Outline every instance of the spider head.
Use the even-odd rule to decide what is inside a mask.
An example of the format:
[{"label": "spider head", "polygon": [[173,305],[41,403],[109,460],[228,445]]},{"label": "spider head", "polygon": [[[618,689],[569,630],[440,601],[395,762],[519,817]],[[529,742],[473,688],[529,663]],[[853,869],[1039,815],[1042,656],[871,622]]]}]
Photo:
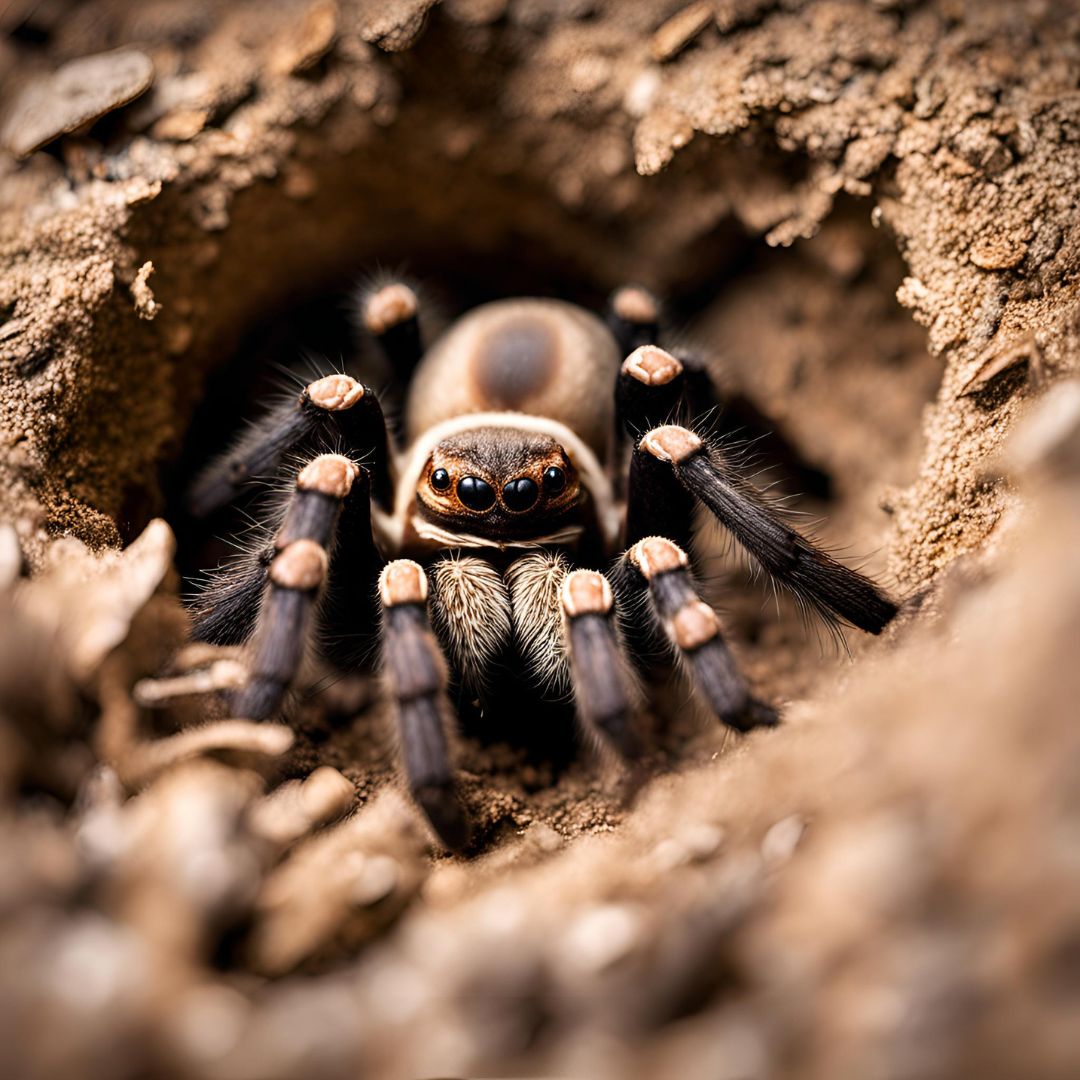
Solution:
[{"label": "spider head", "polygon": [[451,436],[435,446],[420,476],[417,493],[420,515],[441,526],[499,541],[545,537],[576,520],[576,509],[582,497],[578,475],[563,447],[551,436],[509,428],[479,427]]}]

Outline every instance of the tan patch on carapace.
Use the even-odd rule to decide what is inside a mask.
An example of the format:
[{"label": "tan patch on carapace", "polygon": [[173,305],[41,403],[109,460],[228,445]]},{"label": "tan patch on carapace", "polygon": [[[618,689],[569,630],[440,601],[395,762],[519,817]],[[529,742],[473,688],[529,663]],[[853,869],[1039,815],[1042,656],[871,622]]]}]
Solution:
[{"label": "tan patch on carapace", "polygon": [[327,553],[319,544],[310,539],[299,539],[291,543],[279,552],[271,564],[269,574],[271,581],[280,587],[303,591],[311,590],[321,585],[325,578],[328,565]]},{"label": "tan patch on carapace", "polygon": [[470,365],[472,376],[481,399],[500,409],[523,409],[529,401],[539,395],[555,377],[560,363],[558,338],[548,320],[533,316],[524,315],[498,323],[480,339]]},{"label": "tan patch on carapace", "polygon": [[326,454],[315,457],[299,474],[297,480],[298,487],[303,490],[314,491],[339,499],[349,494],[352,484],[359,472],[359,467],[344,455]]},{"label": "tan patch on carapace", "polygon": [[716,637],[719,628],[715,614],[709,606],[700,600],[694,600],[686,604],[676,612],[670,621],[671,634],[679,648],[690,651],[699,647]]},{"label": "tan patch on carapace", "polygon": [[342,374],[337,374],[324,377],[307,385],[305,392],[315,405],[328,411],[340,411],[350,408],[363,397],[364,389],[361,384],[349,376]]},{"label": "tan patch on carapace", "polygon": [[572,618],[586,613],[605,614],[611,611],[613,604],[613,596],[610,584],[604,576],[598,572],[586,570],[576,570],[568,574],[563,583],[560,592],[560,601],[564,611]]},{"label": "tan patch on carapace", "polygon": [[679,360],[661,348],[651,345],[645,345],[636,349],[624,360],[621,370],[647,386],[655,386],[666,385],[683,372],[683,365]]},{"label": "tan patch on carapace", "polygon": [[641,444],[645,450],[661,461],[679,463],[701,450],[703,441],[694,433],[683,427],[675,425],[665,425],[654,429],[645,435]]},{"label": "tan patch on carapace", "polygon": [[617,316],[627,322],[635,324],[652,324],[657,322],[659,317],[659,303],[648,291],[639,286],[626,286],[617,290],[612,299],[612,309]]},{"label": "tan patch on carapace", "polygon": [[680,547],[664,537],[655,536],[646,538],[640,541],[629,550],[628,557],[638,568],[646,579],[650,580],[658,574],[687,567],[687,556]]},{"label": "tan patch on carapace", "polygon": [[401,283],[393,283],[380,289],[369,297],[364,306],[363,316],[365,325],[368,331],[378,337],[416,315],[418,310],[418,300],[412,289]]},{"label": "tan patch on carapace", "polygon": [[428,580],[423,568],[416,562],[406,559],[399,559],[388,564],[380,574],[379,583],[379,592],[382,603],[386,608],[409,603],[420,604],[426,603],[428,592]]}]

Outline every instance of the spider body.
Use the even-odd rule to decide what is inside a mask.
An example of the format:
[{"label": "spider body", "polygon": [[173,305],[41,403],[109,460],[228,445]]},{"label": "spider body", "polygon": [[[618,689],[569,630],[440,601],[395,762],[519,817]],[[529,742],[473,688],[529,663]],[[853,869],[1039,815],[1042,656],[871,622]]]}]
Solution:
[{"label": "spider body", "polygon": [[[261,720],[277,713],[312,640],[340,668],[362,666],[364,654],[378,654],[397,715],[402,763],[412,793],[448,846],[462,846],[468,829],[455,797],[447,736],[454,714],[449,692],[483,701],[496,671],[509,665],[531,695],[553,700],[572,694],[583,728],[628,759],[643,747],[636,723],[645,682],[660,658],[681,669],[721,721],[740,730],[776,723],[776,712],[751,694],[693,577],[693,520],[699,502],[725,526],[770,576],[828,619],[878,633],[897,610],[872,582],[837,562],[787,525],[781,513],[731,465],[719,448],[684,424],[715,407],[714,389],[700,362],[674,356],[657,346],[658,307],[645,291],[629,287],[614,294],[606,323],[578,306],[555,300],[525,299],[491,303],[469,312],[423,353],[416,295],[399,282],[367,295],[362,314],[405,390],[403,446],[396,447],[375,393],[343,374],[310,382],[297,401],[271,414],[204,477],[192,494],[193,509],[203,513],[228,500],[252,477],[277,467],[287,450],[302,457],[290,503],[277,527],[242,562],[222,570],[196,604],[196,635],[208,641],[247,644],[249,681],[231,697],[235,714]],[[319,453],[337,443],[343,453]]]}]

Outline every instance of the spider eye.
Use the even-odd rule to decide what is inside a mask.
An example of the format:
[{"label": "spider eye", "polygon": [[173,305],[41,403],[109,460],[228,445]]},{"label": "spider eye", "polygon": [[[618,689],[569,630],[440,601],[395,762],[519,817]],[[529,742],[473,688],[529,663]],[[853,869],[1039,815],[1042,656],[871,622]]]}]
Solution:
[{"label": "spider eye", "polygon": [[530,508],[536,501],[539,496],[539,488],[533,480],[528,478],[520,478],[508,483],[503,490],[503,501],[507,509],[516,512],[521,512]]},{"label": "spider eye", "polygon": [[431,474],[430,481],[432,488],[439,491],[443,491],[449,488],[451,483],[449,474],[446,469],[438,468]]},{"label": "spider eye", "polygon": [[559,467],[551,466],[544,472],[543,479],[544,487],[546,491],[553,494],[561,491],[565,486],[566,480],[564,472]]},{"label": "spider eye", "polygon": [[482,512],[488,510],[495,504],[496,494],[493,488],[485,481],[476,477],[466,476],[457,483],[457,495],[462,504],[475,512]]}]

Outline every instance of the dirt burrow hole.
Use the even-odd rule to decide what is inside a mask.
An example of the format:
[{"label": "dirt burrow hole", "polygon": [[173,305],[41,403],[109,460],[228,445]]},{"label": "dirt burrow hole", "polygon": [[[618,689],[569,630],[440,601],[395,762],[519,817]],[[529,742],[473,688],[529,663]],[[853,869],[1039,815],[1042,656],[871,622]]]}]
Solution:
[{"label": "dirt burrow hole", "polygon": [[[940,365],[925,353],[924,335],[894,299],[904,269],[890,237],[872,227],[866,203],[843,199],[818,236],[788,249],[771,249],[728,214],[717,213],[687,241],[678,238],[698,214],[705,177],[762,169],[762,155],[708,144],[660,177],[642,180],[647,206],[629,229],[574,212],[549,189],[492,176],[436,154],[418,133],[426,126],[400,123],[362,156],[333,157],[311,170],[302,200],[283,182],[256,185],[233,200],[227,227],[198,242],[215,246],[213,264],[184,280],[182,302],[192,319],[217,328],[203,350],[199,373],[185,372],[177,429],[158,495],[117,522],[124,535],[136,536],[152,509],[163,513],[178,535],[178,563],[186,588],[231,550],[227,537],[241,535],[258,498],[199,522],[186,516],[182,493],[195,472],[281,389],[281,367],[304,372],[321,358],[378,384],[379,374],[350,310],[358,282],[378,269],[402,269],[422,285],[433,331],[476,303],[512,295],[558,296],[599,311],[613,286],[641,280],[667,300],[667,341],[703,350],[729,403],[730,425],[757,439],[759,483],[777,482],[830,544],[888,582],[884,545],[889,518],[882,509],[883,491],[913,482],[920,448],[920,413],[940,378]],[[473,854],[537,820],[567,835],[610,827],[622,818],[626,794],[615,776],[578,739],[568,715],[553,714],[546,729],[525,725],[519,717],[471,716],[466,708],[459,754],[469,811],[477,825]],[[784,704],[843,674],[850,661],[836,643],[751,575],[718,534],[704,525],[714,553],[705,564],[711,599],[725,616],[742,664],[762,694]],[[377,702],[352,715],[377,689],[318,669],[297,701],[293,717],[300,739],[281,775],[304,775],[319,763],[336,766],[368,797],[394,773],[391,725]],[[676,690],[655,719],[656,768],[676,768],[707,759],[725,748],[727,737]],[[155,256],[155,296],[169,309],[175,251]],[[776,184],[797,184],[801,162],[765,154]],[[448,113],[468,113],[459,102]]]},{"label": "dirt burrow hole", "polygon": [[[66,431],[53,436],[58,459],[43,499],[50,528],[97,543],[133,540],[155,514],[166,517],[176,534],[183,592],[230,551],[257,499],[199,522],[185,514],[183,494],[193,475],[281,388],[281,367],[302,370],[315,356],[370,379],[370,347],[356,331],[350,309],[357,282],[378,269],[403,270],[423,285],[432,330],[479,302],[514,295],[558,296],[599,311],[612,287],[640,281],[666,299],[666,341],[703,351],[729,405],[730,425],[756,440],[762,484],[775,482],[817,526],[823,540],[893,587],[886,561],[888,491],[914,482],[921,445],[920,414],[940,381],[941,365],[926,353],[924,333],[895,300],[905,270],[891,235],[871,224],[870,202],[842,194],[814,238],[773,249],[745,223],[797,211],[812,163],[782,151],[764,128],[728,144],[702,138],[683,150],[661,175],[642,177],[626,169],[627,146],[601,126],[594,137],[607,147],[585,188],[570,163],[580,151],[583,130],[569,119],[503,128],[490,98],[514,66],[497,39],[483,69],[447,23],[437,24],[382,79],[383,116],[333,106],[317,126],[292,130],[292,154],[272,167],[250,158],[240,167],[209,139],[185,163],[187,177],[136,208],[125,242],[152,266],[153,319],[134,321],[115,295],[105,302],[82,349],[92,364]],[[565,723],[556,731],[515,729],[514,719],[488,716],[476,730],[466,724],[458,754],[477,831],[474,853],[536,819],[567,835],[611,826],[623,816],[625,793]],[[714,533],[715,554],[704,564],[711,598],[725,618],[740,660],[759,692],[784,705],[843,675],[849,662],[842,649],[749,574]],[[300,695],[293,720],[300,737],[279,776],[304,775],[320,763],[340,768],[365,800],[394,774],[391,728],[378,704],[355,713],[373,691],[317,670],[310,680],[326,692]],[[726,746],[724,733],[701,717],[680,689],[656,719],[657,768],[677,768],[711,758]],[[121,178],[133,170],[133,157],[158,168],[145,146],[113,156],[96,148],[124,138],[123,124],[107,117],[79,147],[95,174]],[[334,76],[317,67],[291,87],[292,100],[317,94]],[[153,714],[156,731],[166,735],[194,718],[191,709]],[[47,353],[21,360],[28,382],[49,380]],[[229,128],[229,105],[216,121]]]}]

